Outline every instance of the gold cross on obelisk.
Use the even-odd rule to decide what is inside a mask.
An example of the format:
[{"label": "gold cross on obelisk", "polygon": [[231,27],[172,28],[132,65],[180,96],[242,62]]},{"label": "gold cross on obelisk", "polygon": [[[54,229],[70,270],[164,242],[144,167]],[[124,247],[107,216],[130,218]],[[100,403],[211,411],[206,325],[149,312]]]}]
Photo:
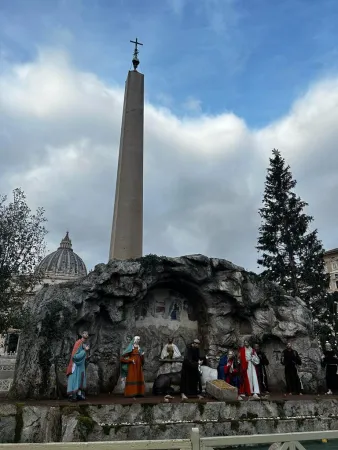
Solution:
[{"label": "gold cross on obelisk", "polygon": [[142,45],[143,47],[143,44],[139,42],[137,38],[135,39],[137,40],[133,41],[131,40],[130,42],[135,44],[135,46],[132,63],[133,63],[134,69],[136,71],[139,64],[138,53],[139,55],[138,45]]}]

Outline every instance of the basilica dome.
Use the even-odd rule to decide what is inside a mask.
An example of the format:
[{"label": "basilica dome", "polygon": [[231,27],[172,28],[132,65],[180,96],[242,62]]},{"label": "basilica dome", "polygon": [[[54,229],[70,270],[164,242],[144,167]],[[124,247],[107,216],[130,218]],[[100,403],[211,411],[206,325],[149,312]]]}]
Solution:
[{"label": "basilica dome", "polygon": [[75,279],[87,275],[87,270],[83,260],[72,250],[72,243],[69,237],[68,231],[62,240],[58,249],[54,252],[46,256],[39,265],[38,270],[43,271],[43,278],[63,281]]}]

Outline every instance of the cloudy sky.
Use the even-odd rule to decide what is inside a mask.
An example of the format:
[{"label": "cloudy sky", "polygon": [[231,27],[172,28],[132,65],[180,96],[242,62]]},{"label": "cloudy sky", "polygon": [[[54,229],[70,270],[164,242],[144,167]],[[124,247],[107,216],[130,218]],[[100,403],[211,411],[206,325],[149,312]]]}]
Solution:
[{"label": "cloudy sky", "polygon": [[146,0],[0,0],[0,194],[10,194],[13,188],[22,187],[32,208],[44,206],[48,220],[48,249],[54,251],[68,228],[76,251],[90,268],[107,260],[111,228],[124,83],[130,66],[133,47],[129,41],[137,36],[142,43],[140,69],[145,75],[146,100],[145,123],[145,211],[144,252],[171,256],[196,253],[225,258],[252,270],[256,270],[256,243],[259,218],[257,211],[261,202],[269,156],[274,147],[281,150],[298,182],[297,192],[309,205],[309,213],[315,217],[315,224],[326,249],[338,246],[337,222],[338,168],[338,6],[337,0]]}]

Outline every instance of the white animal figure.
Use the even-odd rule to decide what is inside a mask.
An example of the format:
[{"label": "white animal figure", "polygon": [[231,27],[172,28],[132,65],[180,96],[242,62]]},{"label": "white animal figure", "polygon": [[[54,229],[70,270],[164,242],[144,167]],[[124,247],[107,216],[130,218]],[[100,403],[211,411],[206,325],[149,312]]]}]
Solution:
[{"label": "white animal figure", "polygon": [[201,374],[202,390],[205,391],[207,381],[212,381],[217,380],[217,369],[214,369],[204,365],[202,365],[201,368]]}]

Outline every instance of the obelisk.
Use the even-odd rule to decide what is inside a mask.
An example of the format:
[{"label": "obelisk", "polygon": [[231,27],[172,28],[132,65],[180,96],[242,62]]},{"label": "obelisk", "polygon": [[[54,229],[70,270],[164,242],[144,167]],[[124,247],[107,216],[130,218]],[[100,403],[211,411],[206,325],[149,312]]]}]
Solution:
[{"label": "obelisk", "polygon": [[120,142],[115,197],[114,212],[110,247],[109,260],[114,259],[122,260],[138,258],[142,256],[143,248],[143,145],[144,123],[144,75],[136,71],[139,64],[137,45],[143,45],[137,41],[129,41],[135,44],[133,59],[134,70],[129,71],[126,82]]}]

